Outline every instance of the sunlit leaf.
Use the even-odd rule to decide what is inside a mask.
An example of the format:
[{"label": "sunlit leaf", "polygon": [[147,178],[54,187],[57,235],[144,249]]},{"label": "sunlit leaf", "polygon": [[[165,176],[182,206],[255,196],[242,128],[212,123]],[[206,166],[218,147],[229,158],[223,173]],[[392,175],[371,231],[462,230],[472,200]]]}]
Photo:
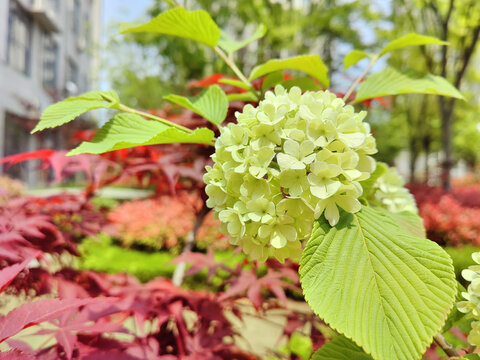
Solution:
[{"label": "sunlit leaf", "polygon": [[345,56],[344,61],[344,69],[346,69],[354,65],[361,60],[368,57],[372,56],[366,53],[366,52],[359,50],[354,50]]},{"label": "sunlit leaf", "polygon": [[439,45],[446,45],[449,43],[438,39],[434,37],[426,36],[414,33],[411,33],[406,35],[392,41],[383,48],[379,54],[381,56],[389,52],[399,49],[411,46],[420,45],[436,44]]},{"label": "sunlit leaf", "polygon": [[211,144],[215,133],[206,128],[199,128],[191,133],[187,133],[154,120],[147,120],[138,115],[132,114],[121,113],[109,120],[97,133],[91,142],[84,142],[76,148],[70,151],[68,155],[76,155],[85,153],[98,154],[110,151],[144,145],[150,145],[170,143],[188,143]]},{"label": "sunlit leaf", "polygon": [[263,64],[255,67],[250,74],[249,80],[253,80],[265,75],[276,71],[288,69],[301,71],[315,78],[327,88],[330,84],[328,76],[328,69],[321,59],[319,55],[304,55],[285,59],[278,59],[270,60]]},{"label": "sunlit leaf", "polygon": [[235,52],[242,48],[246,46],[250,43],[261,38],[265,35],[267,29],[266,29],[265,25],[261,24],[250,37],[242,41],[237,41],[231,38],[228,34],[223,31],[221,32],[221,36],[218,45],[224,50],[229,53]]},{"label": "sunlit leaf", "polygon": [[276,71],[269,74],[263,79],[262,86],[262,91],[266,91],[270,89],[275,87],[278,84],[282,83],[284,80],[284,75],[282,71]]},{"label": "sunlit leaf", "polygon": [[440,95],[454,98],[463,99],[462,94],[452,85],[445,79],[439,76],[428,74],[422,77],[419,77],[409,72],[404,73],[392,68],[387,68],[379,72],[370,75],[360,86],[356,95],[355,102],[357,103],[364,100],[379,97],[390,95],[396,95],[410,93],[416,93]]},{"label": "sunlit leaf", "polygon": [[96,109],[103,108],[110,108],[116,106],[119,102],[118,95],[113,91],[91,91],[75,97],[71,97],[47,107],[42,114],[39,122],[32,131],[32,133],[43,130],[47,128],[54,128],[69,122],[86,112]]},{"label": "sunlit leaf", "polygon": [[290,89],[291,87],[296,86],[303,90],[304,91],[318,91],[322,89],[318,84],[309,77],[300,77],[282,82],[282,84],[286,89]]},{"label": "sunlit leaf", "polygon": [[343,336],[337,336],[332,340],[324,345],[318,350],[312,356],[311,360],[373,360],[371,356],[366,354],[362,349],[349,339]]},{"label": "sunlit leaf", "polygon": [[207,45],[213,48],[218,44],[220,37],[220,30],[207,12],[203,10],[188,11],[181,7],[176,7],[160,14],[147,23],[140,25],[124,24],[121,26],[120,33],[128,33],[145,32],[169,35],[190,39]]},{"label": "sunlit leaf", "polygon": [[164,99],[181,106],[185,107],[202,116],[213,124],[218,125],[224,121],[226,117],[229,105],[227,96],[218,85],[212,85],[205,89],[198,95],[194,97],[185,97],[178,95],[174,95],[172,94],[164,97]]},{"label": "sunlit leaf", "polygon": [[432,241],[409,235],[389,214],[365,206],[357,214],[343,213],[339,223],[331,228],[325,220],[320,219],[316,222],[311,236],[302,255],[299,272],[305,298],[317,315],[338,332],[353,340],[375,359],[403,360],[420,359],[436,333],[440,330],[454,302],[456,290],[456,282],[451,259],[442,248]]},{"label": "sunlit leaf", "polygon": [[228,94],[227,96],[229,101],[239,101],[256,102],[258,101],[258,97],[254,94],[250,92],[245,92],[243,93],[236,93]]},{"label": "sunlit leaf", "polygon": [[396,221],[399,226],[407,233],[412,236],[424,238],[427,236],[425,227],[422,219],[419,215],[409,211],[404,211],[395,213],[386,211],[388,210],[383,210]]},{"label": "sunlit leaf", "polygon": [[246,90],[248,90],[252,89],[252,87],[239,80],[226,78],[223,78],[218,81],[218,82],[222,84],[230,85],[236,87]]}]

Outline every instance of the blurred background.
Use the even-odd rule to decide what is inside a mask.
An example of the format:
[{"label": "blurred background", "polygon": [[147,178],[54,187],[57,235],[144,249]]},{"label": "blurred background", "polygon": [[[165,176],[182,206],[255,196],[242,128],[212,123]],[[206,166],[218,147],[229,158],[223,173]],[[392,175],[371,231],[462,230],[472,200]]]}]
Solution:
[{"label": "blurred background", "polygon": [[[55,102],[93,89],[116,90],[125,104],[192,127],[207,123],[191,111],[182,111],[162,100],[169,93],[192,95],[232,73],[210,49],[189,41],[146,34],[122,36],[116,34],[121,22],[144,22],[170,7],[167,0],[0,0],[0,159],[0,268],[25,259],[26,249],[41,250],[50,259],[26,270],[0,298],[0,314],[35,296],[74,294],[78,297],[121,296],[153,299],[156,295],[182,299],[183,306],[202,319],[202,325],[183,336],[164,325],[155,333],[142,334],[130,317],[125,325],[135,336],[129,351],[140,343],[146,348],[152,343],[152,353],[179,355],[177,346],[204,339],[212,321],[224,326],[207,346],[203,342],[195,351],[227,351],[220,359],[308,359],[312,350],[332,337],[332,333],[305,305],[299,284],[296,263],[271,260],[262,265],[248,260],[219,232],[219,223],[206,206],[202,176],[212,149],[189,144],[140,147],[98,155],[65,156],[67,150],[92,137],[96,129],[110,118],[107,110],[96,110],[62,127],[29,135],[46,107]],[[443,246],[452,257],[459,282],[461,270],[472,264],[471,253],[480,249],[480,0],[180,0],[189,10],[205,8],[219,26],[238,40],[252,35],[259,24],[267,26],[266,36],[237,52],[236,61],[245,74],[268,59],[318,53],[329,67],[332,83],[330,90],[342,95],[368,64],[367,58],[345,71],[342,59],[354,48],[374,54],[393,39],[411,32],[433,36],[449,42],[449,46],[419,46],[393,52],[376,64],[374,71],[393,64],[397,69],[442,75],[461,90],[467,101],[417,94],[380,98],[362,103],[359,107],[366,110],[379,151],[375,158],[397,167],[417,201],[429,238]],[[165,308],[145,302],[145,313],[127,309],[140,318],[145,314],[176,316],[167,300]],[[464,346],[470,322],[459,324],[457,332],[447,338],[456,346]],[[226,120],[234,122],[234,114],[247,102],[233,101]],[[196,302],[211,301],[209,310],[200,311]],[[429,360],[442,358],[433,346],[428,353]],[[46,345],[43,338],[27,340],[31,346]],[[253,356],[232,357],[237,348]],[[192,350],[186,351],[192,359],[203,358]],[[225,346],[224,333],[235,340]],[[170,279],[183,289],[170,287]],[[67,348],[57,344],[55,351]]]},{"label": "blurred background", "polygon": [[[466,95],[468,102],[450,104],[450,100],[439,100],[433,96],[404,96],[372,102],[369,119],[377,136],[379,159],[396,165],[407,180],[440,184],[440,166],[448,160],[455,178],[475,173],[480,154],[480,123],[477,115],[479,102],[478,2],[473,0],[437,1],[396,0],[392,1],[304,0],[246,0],[238,1],[188,0],[188,8],[206,8],[221,27],[240,38],[252,34],[257,24],[264,23],[268,30],[266,37],[239,52],[237,62],[247,73],[253,65],[271,58],[307,54],[320,54],[329,67],[333,78],[332,91],[342,92],[366,65],[364,61],[343,72],[343,57],[354,48],[373,52],[379,49],[390,39],[411,32],[435,36],[451,42],[445,55],[441,47],[415,47],[396,53],[377,65],[377,70],[390,63],[398,67],[444,75]],[[187,93],[191,79],[200,79],[211,73],[229,73],[209,50],[191,42],[153,36],[114,36],[120,22],[144,21],[169,7],[165,1],[143,0],[134,2],[125,0],[0,0],[0,157],[41,148],[64,149],[72,146],[71,138],[76,130],[92,128],[108,119],[108,113],[101,112],[72,123],[66,127],[30,136],[29,131],[48,105],[63,98],[94,89],[115,89],[128,105],[150,110],[162,109],[162,96],[170,92]],[[34,186],[45,185],[32,163],[13,166],[7,173]],[[442,115],[451,118],[450,127],[442,132]],[[451,141],[445,144],[446,131]]]}]

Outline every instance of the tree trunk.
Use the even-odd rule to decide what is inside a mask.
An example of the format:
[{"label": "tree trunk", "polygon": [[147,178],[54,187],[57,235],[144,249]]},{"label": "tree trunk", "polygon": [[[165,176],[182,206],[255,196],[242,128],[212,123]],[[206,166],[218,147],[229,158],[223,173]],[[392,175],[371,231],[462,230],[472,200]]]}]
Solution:
[{"label": "tree trunk", "polygon": [[[185,242],[184,247],[181,254],[183,255],[186,254],[192,250],[194,245],[195,245],[197,233],[210,209],[204,203],[200,211],[196,215],[195,221],[192,229],[187,236]],[[174,285],[179,286],[182,284],[185,274],[187,264],[184,262],[180,262],[177,266],[172,277],[172,281]]]},{"label": "tree trunk", "polygon": [[418,157],[418,153],[416,145],[415,137],[413,136],[412,135],[409,143],[410,163],[409,165],[410,169],[410,173],[409,182],[414,184],[415,180],[416,162]]},{"label": "tree trunk", "polygon": [[452,153],[452,117],[455,104],[455,99],[448,100],[443,97],[439,97],[439,101],[441,113],[441,118],[442,140],[443,160],[442,165],[441,182],[443,189],[447,192],[451,192],[451,169],[453,164]]},{"label": "tree trunk", "polygon": [[424,173],[424,183],[427,184],[430,176],[429,173],[429,164],[428,160],[430,152],[431,140],[430,136],[425,136],[423,140],[423,145],[425,157],[425,161],[424,166],[425,166]]}]

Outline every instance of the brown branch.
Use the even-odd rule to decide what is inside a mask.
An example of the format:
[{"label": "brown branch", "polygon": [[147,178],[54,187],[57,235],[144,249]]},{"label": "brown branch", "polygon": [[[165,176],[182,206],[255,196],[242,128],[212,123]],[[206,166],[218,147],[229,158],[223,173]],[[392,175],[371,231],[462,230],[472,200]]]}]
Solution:
[{"label": "brown branch", "polygon": [[[181,254],[182,255],[186,254],[191,251],[195,243],[196,239],[197,233],[210,209],[207,207],[204,201],[202,208],[197,212],[195,220],[194,225],[192,229],[187,236],[185,240],[185,244]],[[180,262],[176,267],[174,273],[172,277],[172,281],[174,285],[179,286],[182,284],[185,274],[187,262]]]},{"label": "brown branch", "polygon": [[479,39],[480,33],[480,25],[478,25],[473,31],[473,36],[472,41],[470,44],[470,46],[466,47],[463,53],[462,60],[463,58],[462,65],[459,71],[456,75],[454,85],[455,83],[455,87],[459,88],[460,85],[466,70],[468,66],[472,56],[474,52]]},{"label": "brown branch", "polygon": [[459,357],[459,355],[452,345],[448,343],[444,337],[439,333],[437,333],[437,334],[434,338],[435,343],[450,357]]}]

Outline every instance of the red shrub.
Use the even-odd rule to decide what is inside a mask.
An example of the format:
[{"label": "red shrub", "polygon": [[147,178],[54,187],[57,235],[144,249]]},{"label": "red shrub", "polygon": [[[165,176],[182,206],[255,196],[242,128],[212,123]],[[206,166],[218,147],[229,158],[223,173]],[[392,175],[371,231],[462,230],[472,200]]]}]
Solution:
[{"label": "red shrub", "polygon": [[[171,248],[179,245],[179,241],[184,240],[193,227],[196,215],[201,208],[203,203],[199,196],[194,193],[188,193],[183,191],[174,196],[166,195],[148,199],[125,202],[117,207],[109,213],[108,218],[117,227],[120,241],[125,245],[141,244],[156,249]],[[196,241],[213,243],[223,236],[219,231],[219,221],[214,219],[210,212],[199,229]],[[220,247],[225,246],[226,242],[220,240]]]},{"label": "red shrub", "polygon": [[429,238],[441,244],[457,245],[466,243],[480,246],[480,185],[475,185],[456,187],[450,195],[446,193],[440,188],[417,184],[408,186],[415,197],[419,208],[419,212],[423,219],[427,232]]}]

